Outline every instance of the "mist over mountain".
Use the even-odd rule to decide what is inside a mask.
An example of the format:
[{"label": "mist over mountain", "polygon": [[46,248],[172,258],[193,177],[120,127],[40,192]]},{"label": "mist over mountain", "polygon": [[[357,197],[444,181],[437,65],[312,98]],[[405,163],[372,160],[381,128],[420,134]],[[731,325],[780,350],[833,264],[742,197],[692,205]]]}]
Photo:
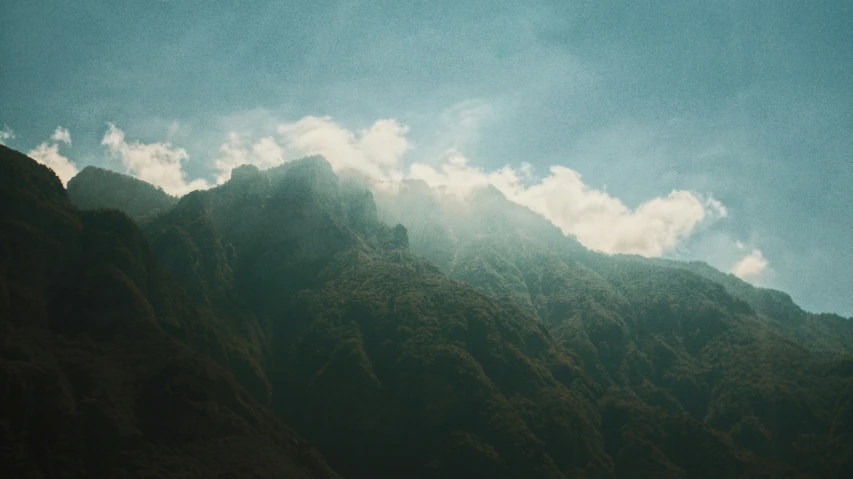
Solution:
[{"label": "mist over mountain", "polygon": [[0,325],[4,334],[0,360],[10,388],[0,392],[0,459],[22,477],[146,477],[296,477],[717,478],[850,477],[853,470],[853,320],[804,312],[782,292],[757,288],[705,265],[592,252],[542,217],[488,186],[465,198],[445,194],[421,181],[403,181],[395,191],[375,188],[348,175],[337,175],[322,157],[309,157],[264,170],[247,164],[234,169],[224,184],[174,198],[150,185],[116,173],[87,168],[68,182],[67,192],[51,169],[0,145]]}]

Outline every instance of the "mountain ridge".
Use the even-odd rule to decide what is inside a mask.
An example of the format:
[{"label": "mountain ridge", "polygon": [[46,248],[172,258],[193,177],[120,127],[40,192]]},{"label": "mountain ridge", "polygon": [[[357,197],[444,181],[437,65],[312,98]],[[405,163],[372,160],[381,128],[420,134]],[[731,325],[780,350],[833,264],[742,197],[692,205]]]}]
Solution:
[{"label": "mountain ridge", "polygon": [[[118,212],[78,212],[67,203],[64,207],[73,227],[83,213],[83,232],[115,231],[103,238],[96,233],[83,264],[109,266],[89,291],[116,291],[112,303],[129,306],[140,297],[154,304],[144,316],[234,381],[248,400],[291,426],[315,446],[336,471],[348,477],[844,477],[852,471],[853,433],[853,374],[846,336],[830,337],[845,324],[817,328],[812,317],[795,327],[733,294],[724,285],[684,268],[592,253],[522,206],[514,207],[496,190],[475,197],[465,210],[426,196],[430,191],[404,191],[395,200],[348,177],[336,175],[324,160],[314,157],[262,171],[248,165],[236,169],[230,181],[210,190],[190,193],[173,206],[143,220],[141,230]],[[116,333],[84,326],[106,315],[82,310],[75,324],[109,343]],[[51,224],[63,216],[24,207],[17,222]],[[139,252],[150,248],[145,270],[139,270]],[[153,404],[171,400],[160,393],[144,397]],[[110,205],[110,188],[104,188],[98,205]],[[167,428],[161,438],[185,433]],[[204,395],[211,382],[191,393]],[[178,369],[192,377],[193,366]],[[70,309],[73,298],[58,303]]]}]

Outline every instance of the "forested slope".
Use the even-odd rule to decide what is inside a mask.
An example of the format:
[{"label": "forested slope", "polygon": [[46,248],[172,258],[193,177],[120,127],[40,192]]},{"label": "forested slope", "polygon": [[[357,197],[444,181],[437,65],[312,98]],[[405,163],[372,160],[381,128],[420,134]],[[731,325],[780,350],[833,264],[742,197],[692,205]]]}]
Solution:
[{"label": "forested slope", "polygon": [[[4,294],[9,331],[36,331],[32,340],[21,340],[17,368],[36,364],[36,351],[47,351],[56,370],[77,367],[79,376],[100,378],[107,363],[117,370],[115,386],[102,386],[94,410],[134,411],[106,432],[90,428],[91,451],[121,445],[112,468],[164,467],[172,460],[207,467],[251,461],[249,468],[293,467],[310,477],[334,474],[280,420],[294,428],[344,477],[622,477],[845,477],[853,471],[853,371],[844,319],[805,316],[808,326],[798,325],[711,274],[668,263],[591,253],[538,216],[489,189],[463,202],[442,197],[421,184],[406,184],[396,196],[385,197],[354,180],[339,178],[322,158],[305,158],[263,172],[249,165],[235,169],[229,183],[189,194],[175,205],[145,218],[142,231],[118,211],[78,212],[48,170],[5,148],[3,165],[19,179],[2,185],[7,204],[23,205],[4,221]],[[65,397],[61,391],[85,391],[64,402],[73,418],[90,389],[64,386],[42,396]],[[28,425],[13,423],[11,414],[4,423],[8,444],[19,444]],[[103,348],[83,354],[66,353],[65,342],[82,340]],[[237,435],[257,455],[219,452]],[[11,247],[18,244],[55,253],[12,256]],[[186,441],[167,459],[157,447],[176,438]],[[171,411],[181,421],[155,422],[153,411]],[[155,452],[127,463],[138,443]],[[37,410],[21,401],[9,404],[9,411]],[[171,367],[160,366],[180,352],[186,359]],[[92,460],[76,459],[75,467],[98,467]],[[43,443],[32,443],[26,450],[43,455]],[[103,194],[99,206],[122,207]],[[157,381],[178,381],[165,389]]]}]

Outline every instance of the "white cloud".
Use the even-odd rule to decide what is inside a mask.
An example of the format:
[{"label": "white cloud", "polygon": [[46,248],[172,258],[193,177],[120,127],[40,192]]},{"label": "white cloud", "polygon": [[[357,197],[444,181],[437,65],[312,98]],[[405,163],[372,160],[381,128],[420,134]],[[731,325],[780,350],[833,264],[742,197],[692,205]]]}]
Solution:
[{"label": "white cloud", "polygon": [[[233,168],[250,163],[263,169],[303,156],[318,154],[326,158],[335,171],[354,171],[372,181],[374,186],[393,191],[403,178],[421,179],[440,192],[464,198],[473,191],[493,185],[511,200],[541,214],[568,235],[574,236],[588,248],[608,253],[623,253],[658,256],[672,250],[702,224],[728,215],[725,206],[711,196],[705,198],[688,191],[674,190],[665,196],[652,198],[633,210],[607,192],[586,186],[578,172],[563,166],[551,166],[548,176],[537,180],[533,176],[532,165],[525,163],[516,168],[508,166],[490,172],[470,165],[466,158],[455,149],[448,149],[437,164],[414,163],[406,170],[403,159],[412,146],[407,138],[408,128],[392,119],[379,120],[366,129],[356,132],[343,128],[328,117],[309,116],[292,123],[279,124],[277,130],[281,143],[270,135],[253,142],[244,134],[233,132],[221,147],[214,165],[218,184],[227,181]],[[181,165],[188,157],[185,150],[166,143],[128,143],[123,132],[111,124],[102,142],[136,177],[161,187],[170,194],[180,195],[192,190],[211,186],[201,178],[188,183]],[[460,124],[475,122],[486,113],[475,109],[478,113],[460,114]]]},{"label": "white cloud", "polygon": [[602,191],[591,188],[584,184],[579,173],[563,166],[551,166],[550,175],[529,186],[524,186],[521,179],[532,177],[529,164],[516,170],[508,166],[490,173],[468,165],[464,157],[454,151],[438,169],[422,164],[414,164],[411,168],[411,177],[423,180],[432,187],[460,197],[466,196],[477,188],[493,185],[510,199],[542,215],[568,235],[573,235],[588,248],[608,253],[624,253],[648,256],[659,256],[676,246],[680,240],[689,235],[702,220],[727,216],[725,208],[720,202],[712,198],[703,201],[693,193],[675,190],[665,197],[653,198],[632,211],[619,200]]},{"label": "white cloud", "polygon": [[52,144],[42,143],[34,149],[30,151],[27,155],[36,161],[52,169],[64,185],[73,177],[77,174],[79,170],[73,162],[59,153],[57,143]]},{"label": "white cloud", "polygon": [[[701,222],[727,216],[725,206],[713,198],[703,199],[691,192],[674,190],[666,196],[651,199],[633,210],[605,192],[584,185],[579,173],[563,166],[553,166],[548,176],[532,184],[532,167],[526,163],[515,169],[508,166],[491,172],[470,166],[466,158],[455,149],[448,149],[437,166],[414,162],[406,175],[402,158],[411,147],[406,137],[409,128],[392,120],[381,120],[357,134],[338,125],[329,117],[306,117],[296,122],[280,125],[278,131],[293,156],[317,154],[324,156],[336,171],[354,170],[373,180],[376,186],[389,186],[406,177],[420,179],[441,192],[463,198],[476,189],[494,185],[510,199],[544,216],[568,235],[573,235],[588,248],[609,253],[627,253],[648,256],[660,256],[692,233]],[[245,146],[241,149],[229,149],[239,160],[230,163],[252,162]],[[476,114],[459,114],[462,124],[479,121],[482,111]],[[470,108],[460,108],[461,113],[467,112]]]},{"label": "white cloud", "polygon": [[138,141],[129,142],[125,141],[125,133],[113,124],[110,125],[101,142],[115,158],[119,159],[126,168],[129,173],[139,179],[160,187],[168,194],[181,196],[193,190],[204,189],[211,186],[203,179],[198,179],[188,182],[182,164],[189,157],[184,149],[174,147],[169,143],[160,142],[145,144]]},{"label": "white cloud", "polygon": [[730,270],[729,272],[745,280],[750,280],[755,279],[765,271],[768,265],[767,261],[763,256],[762,252],[757,249],[753,249],[750,253],[741,258]]},{"label": "white cloud", "polygon": [[69,130],[60,126],[59,125],[50,138],[55,142],[63,142],[67,144],[67,145],[71,145],[71,138]]},{"label": "white cloud", "polygon": [[281,146],[271,137],[265,137],[253,144],[242,138],[239,134],[231,132],[229,136],[229,141],[220,147],[220,155],[215,161],[215,167],[217,171],[217,183],[221,184],[230,179],[232,169],[245,164],[252,164],[263,170],[284,163],[284,152]]},{"label": "white cloud", "polygon": [[4,126],[0,131],[0,145],[6,145],[7,141],[15,138],[15,134],[8,126],[4,125]]},{"label": "white cloud", "polygon": [[392,120],[378,120],[371,127],[356,134],[340,126],[327,117],[318,117],[310,116],[293,123],[279,125],[278,132],[285,141],[288,151],[297,156],[318,154],[325,157],[335,171],[353,170],[373,180],[379,181],[398,180],[402,179],[402,157],[411,147],[406,137],[409,128]]},{"label": "white cloud", "polygon": [[467,159],[455,150],[451,150],[446,153],[445,161],[436,169],[429,165],[414,163],[410,168],[410,177],[425,181],[431,187],[452,195],[462,198],[469,196],[475,189],[487,187],[490,183],[489,175],[478,169],[468,166]]}]

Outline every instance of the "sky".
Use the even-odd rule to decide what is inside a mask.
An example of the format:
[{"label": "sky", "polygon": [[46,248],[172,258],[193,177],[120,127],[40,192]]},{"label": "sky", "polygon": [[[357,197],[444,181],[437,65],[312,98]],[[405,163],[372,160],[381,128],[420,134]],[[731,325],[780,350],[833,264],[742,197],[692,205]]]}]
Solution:
[{"label": "sky", "polygon": [[853,4],[848,1],[543,1],[511,2],[269,1],[217,2],[194,0],[79,1],[5,0],[0,9],[0,141],[52,167],[64,182],[87,164],[129,173],[178,194],[224,182],[233,167],[246,162],[266,168],[305,154],[323,153],[337,170],[355,169],[386,187],[403,178],[419,178],[449,194],[461,195],[492,183],[510,199],[531,208],[594,250],[703,261],[759,285],[787,291],[806,310],[853,315]]}]

